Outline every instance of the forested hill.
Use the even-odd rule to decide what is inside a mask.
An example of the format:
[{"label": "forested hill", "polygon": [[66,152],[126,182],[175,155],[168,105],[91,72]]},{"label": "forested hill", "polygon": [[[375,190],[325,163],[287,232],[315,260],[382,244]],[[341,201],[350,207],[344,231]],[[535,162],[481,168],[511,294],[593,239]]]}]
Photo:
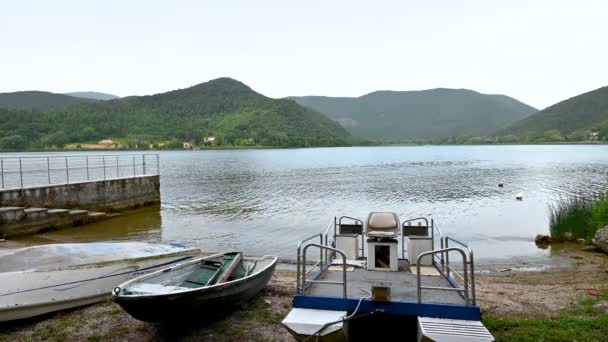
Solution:
[{"label": "forested hill", "polygon": [[538,140],[553,141],[570,140],[568,141],[588,140],[592,132],[599,132],[599,138],[608,139],[608,87],[604,87],[571,98],[556,104],[538,112],[521,121],[517,122],[511,126],[496,133],[497,137],[510,135],[518,137],[522,141],[533,141]]},{"label": "forested hill", "polygon": [[216,136],[219,144],[246,145],[250,144],[272,146],[331,146],[348,144],[351,136],[342,126],[319,113],[301,106],[291,100],[276,100],[260,95],[241,82],[228,78],[220,78],[188,88],[149,96],[136,96],[113,100],[78,104],[63,108],[43,111],[35,110],[0,110],[0,138],[5,137],[5,148],[9,148],[16,142],[25,140],[28,146],[59,146],[74,142],[94,141],[105,138],[123,138],[144,144],[170,140],[191,142],[202,143],[205,137]]},{"label": "forested hill", "polygon": [[61,108],[73,104],[94,102],[96,100],[85,98],[80,98],[67,95],[41,91],[19,91],[21,92],[4,93],[0,93],[0,108],[25,109],[44,109]]},{"label": "forested hill", "polygon": [[326,114],[333,119],[339,122],[354,135],[374,140],[435,139],[463,135],[481,135],[509,125],[533,113],[536,109],[512,98],[502,95],[488,95],[465,89],[450,89],[440,88],[420,91],[377,91],[357,98],[309,96],[301,97],[290,97],[300,104]]},{"label": "forested hill", "polygon": [[64,94],[67,95],[74,97],[90,99],[97,100],[108,100],[117,99],[121,97],[115,95],[104,93],[91,91],[87,91],[85,92],[72,92]]}]

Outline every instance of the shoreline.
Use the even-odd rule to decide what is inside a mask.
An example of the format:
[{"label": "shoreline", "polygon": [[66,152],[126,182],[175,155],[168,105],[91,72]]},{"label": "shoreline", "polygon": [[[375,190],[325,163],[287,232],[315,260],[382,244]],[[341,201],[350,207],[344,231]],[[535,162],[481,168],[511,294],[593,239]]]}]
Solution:
[{"label": "shoreline", "polygon": [[565,146],[569,145],[576,146],[581,146],[608,145],[608,141],[584,141],[580,142],[539,142],[517,143],[502,143],[480,144],[439,144],[429,143],[425,144],[403,143],[368,144],[341,146],[320,146],[298,147],[274,146],[222,146],[185,149],[181,148],[175,149],[123,149],[119,148],[69,149],[61,149],[57,148],[49,149],[7,150],[0,150],[0,153],[29,153],[38,152],[42,153],[57,152],[106,152],[110,151],[121,152],[142,152],[147,151],[151,152],[170,151],[206,151],[229,150],[256,150],[279,149],[304,149],[327,148],[369,147],[417,147],[430,146],[434,147],[447,146]]},{"label": "shoreline", "polygon": [[[146,341],[163,339],[186,341],[202,340],[231,341],[235,339],[293,341],[290,336],[280,323],[290,309],[292,297],[295,292],[295,270],[277,269],[266,290],[240,309],[220,319],[189,327],[160,327],[135,320],[110,301],[21,321],[0,324],[0,341],[25,341],[50,339],[59,340],[78,340],[103,341],[139,340]],[[559,253],[575,262],[569,265],[551,268],[539,271],[511,271],[476,274],[477,300],[483,314],[493,319],[524,319],[549,320],[559,315],[580,300],[588,297],[586,290],[590,288],[604,290],[608,288],[608,254],[595,251],[591,248],[579,246],[579,248],[564,249]]]}]

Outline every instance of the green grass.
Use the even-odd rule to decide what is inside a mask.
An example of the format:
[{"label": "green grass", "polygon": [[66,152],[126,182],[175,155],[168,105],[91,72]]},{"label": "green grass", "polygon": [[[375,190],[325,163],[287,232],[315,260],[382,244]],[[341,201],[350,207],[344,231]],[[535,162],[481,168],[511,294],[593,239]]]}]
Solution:
[{"label": "green grass", "polygon": [[593,237],[597,229],[608,224],[608,194],[601,194],[591,197],[587,197],[580,195],[572,196],[560,199],[557,204],[550,206],[550,231],[553,239],[559,241],[567,240],[566,233],[572,233],[572,239],[581,238],[589,240]]},{"label": "green grass", "polygon": [[592,307],[600,301],[608,301],[608,290],[604,290],[603,295],[599,297],[581,299],[574,305],[568,309],[563,311],[559,316],[541,319],[533,318],[500,317],[492,315],[484,315],[483,322],[498,341],[608,341],[608,313],[602,313],[600,309]]}]

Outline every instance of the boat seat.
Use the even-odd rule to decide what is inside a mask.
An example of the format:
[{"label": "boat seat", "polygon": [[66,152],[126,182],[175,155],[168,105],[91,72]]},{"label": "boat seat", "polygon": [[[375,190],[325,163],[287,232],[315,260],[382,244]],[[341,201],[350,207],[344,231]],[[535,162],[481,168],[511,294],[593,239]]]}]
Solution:
[{"label": "boat seat", "polygon": [[399,218],[397,214],[392,212],[371,212],[368,217],[365,232],[368,237],[373,238],[396,238],[399,233]]},{"label": "boat seat", "polygon": [[200,266],[201,270],[197,272],[193,272],[191,276],[184,281],[183,285],[189,287],[200,287],[209,285],[211,282],[217,275],[220,269],[221,269],[222,263],[218,261],[202,260]]},{"label": "boat seat", "polygon": [[135,284],[129,287],[128,290],[130,294],[161,294],[172,293],[178,291],[187,290],[188,288],[177,286],[166,286],[161,284],[145,283],[138,283],[140,284]]},{"label": "boat seat", "polygon": [[242,267],[242,253],[227,253],[221,257],[220,261],[211,261],[203,260],[201,263],[199,272],[195,272],[182,283],[182,285],[191,288],[202,287],[216,284],[220,284],[228,281],[235,271],[240,267]]}]

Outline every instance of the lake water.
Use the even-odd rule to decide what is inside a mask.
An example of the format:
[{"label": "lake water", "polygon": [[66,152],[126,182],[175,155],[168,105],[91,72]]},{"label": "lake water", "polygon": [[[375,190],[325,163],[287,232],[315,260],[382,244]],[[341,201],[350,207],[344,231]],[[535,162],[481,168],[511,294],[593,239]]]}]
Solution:
[{"label": "lake water", "polygon": [[[536,233],[548,233],[548,206],[564,194],[605,189],[608,182],[608,146],[449,146],[371,147],[258,150],[177,151],[160,152],[160,163],[162,204],[160,208],[151,208],[98,224],[39,235],[35,241],[83,241],[117,239],[131,239],[177,241],[199,247],[208,252],[233,249],[256,255],[275,254],[287,259],[295,259],[295,246],[298,240],[324,230],[335,215],[348,215],[364,219],[370,211],[395,211],[402,217],[433,216],[444,233],[471,244],[481,265],[504,265],[523,264],[532,267],[552,262],[551,251],[537,248],[533,241]],[[524,201],[516,201],[515,194],[524,192]],[[504,181],[503,189],[496,185]]]}]

